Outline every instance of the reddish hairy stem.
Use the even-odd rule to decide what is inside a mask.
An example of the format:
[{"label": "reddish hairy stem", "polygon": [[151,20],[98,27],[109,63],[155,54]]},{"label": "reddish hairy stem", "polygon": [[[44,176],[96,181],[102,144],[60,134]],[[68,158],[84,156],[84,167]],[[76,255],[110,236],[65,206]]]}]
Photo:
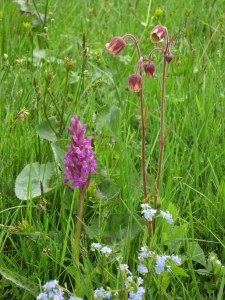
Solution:
[{"label": "reddish hairy stem", "polygon": [[130,38],[134,43],[136,47],[138,54],[138,59],[140,59],[141,58],[140,49],[139,47],[137,38],[135,37],[131,34],[126,34],[121,38],[125,39],[126,38]]},{"label": "reddish hairy stem", "polygon": [[142,138],[142,176],[143,184],[144,198],[148,197],[147,196],[146,176],[145,169],[145,127],[144,120],[143,103],[143,98],[142,87],[139,93],[140,101],[141,120]]},{"label": "reddish hairy stem", "polygon": [[[164,58],[163,66],[162,85],[161,105],[160,124],[160,147],[158,163],[158,169],[157,173],[156,186],[154,198],[154,209],[157,209],[157,202],[159,189],[161,173],[162,165],[163,154],[164,148],[164,141],[165,143],[164,136],[164,116],[165,96],[165,91],[166,71],[166,65],[167,63],[165,59]],[[155,232],[156,226],[156,221],[154,218],[153,223],[153,232]]]},{"label": "reddish hairy stem", "polygon": [[[148,197],[147,196],[146,173],[145,175],[145,128],[144,119],[143,100],[143,96],[142,87],[141,90],[139,92],[140,103],[141,119],[142,140],[142,174],[143,186],[144,198]],[[138,60],[142,59],[141,58],[140,48],[139,47],[137,38],[130,34],[126,34],[121,38],[125,39],[126,38],[130,38],[134,43],[136,47],[138,55]],[[142,77],[142,70],[140,67],[140,74]],[[149,222],[147,222],[146,224],[148,228],[149,226]]]}]

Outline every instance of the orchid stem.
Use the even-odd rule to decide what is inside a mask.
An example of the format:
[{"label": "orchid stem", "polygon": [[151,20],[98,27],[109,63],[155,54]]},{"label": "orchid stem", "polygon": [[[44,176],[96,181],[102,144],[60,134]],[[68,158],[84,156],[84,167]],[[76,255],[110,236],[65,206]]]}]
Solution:
[{"label": "orchid stem", "polygon": [[80,281],[81,281],[80,274],[79,262],[80,244],[80,239],[82,226],[82,222],[84,206],[84,192],[81,187],[79,193],[79,199],[77,215],[76,226],[75,230],[75,234],[74,238],[72,242],[72,248],[74,263],[75,271],[76,289],[77,293],[79,288],[80,289],[81,286]]}]

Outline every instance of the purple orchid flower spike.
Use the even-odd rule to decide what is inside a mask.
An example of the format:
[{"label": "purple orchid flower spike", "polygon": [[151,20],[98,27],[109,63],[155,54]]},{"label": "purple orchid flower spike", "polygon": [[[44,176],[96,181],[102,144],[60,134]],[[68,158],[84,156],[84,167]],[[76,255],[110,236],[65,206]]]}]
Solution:
[{"label": "purple orchid flower spike", "polygon": [[92,136],[84,137],[85,130],[88,125],[84,124],[83,127],[75,114],[71,120],[71,124],[68,128],[72,135],[71,140],[71,145],[66,146],[69,150],[65,156],[65,162],[64,167],[68,168],[64,173],[65,177],[64,184],[68,183],[68,181],[72,180],[72,183],[70,183],[70,187],[73,188],[78,187],[86,190],[90,182],[91,173],[98,174],[95,170],[97,166],[94,156],[95,153],[90,150],[93,148],[91,145]]}]

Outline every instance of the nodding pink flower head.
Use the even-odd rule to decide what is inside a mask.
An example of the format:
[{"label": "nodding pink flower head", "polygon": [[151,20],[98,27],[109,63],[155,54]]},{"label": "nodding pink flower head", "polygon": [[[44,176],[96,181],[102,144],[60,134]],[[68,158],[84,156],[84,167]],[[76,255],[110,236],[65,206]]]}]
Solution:
[{"label": "nodding pink flower head", "polygon": [[170,53],[168,52],[164,54],[164,59],[169,63],[173,60],[174,56]]},{"label": "nodding pink flower head", "polygon": [[128,87],[130,91],[139,92],[142,87],[142,77],[138,74],[133,74],[129,76],[129,83]]},{"label": "nodding pink flower head", "polygon": [[154,63],[149,60],[146,64],[143,65],[143,68],[146,76],[149,77],[154,77],[155,71],[155,67]]},{"label": "nodding pink flower head", "polygon": [[167,36],[167,28],[161,25],[157,25],[157,26],[153,28],[153,29],[150,33],[150,39],[153,43],[157,43],[163,40],[163,38]]},{"label": "nodding pink flower head", "polygon": [[108,43],[107,43],[105,47],[110,53],[111,54],[115,56],[121,52],[126,45],[126,43],[123,38],[119,37],[115,37]]},{"label": "nodding pink flower head", "polygon": [[75,114],[71,120],[71,124],[68,128],[72,135],[71,140],[71,145],[65,147],[69,149],[65,156],[65,162],[64,167],[68,169],[64,173],[65,177],[64,184],[71,180],[70,187],[73,188],[77,187],[82,188],[90,179],[90,173],[98,174],[95,170],[97,166],[94,157],[94,152],[89,150],[93,148],[90,143],[92,139],[91,135],[86,138],[84,137],[84,133],[87,126],[85,123],[83,127]]}]

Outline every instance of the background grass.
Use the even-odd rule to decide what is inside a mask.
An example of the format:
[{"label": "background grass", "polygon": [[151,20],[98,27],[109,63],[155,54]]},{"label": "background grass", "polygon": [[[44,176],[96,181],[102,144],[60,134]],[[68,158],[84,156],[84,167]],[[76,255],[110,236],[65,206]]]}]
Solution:
[{"label": "background grass", "polygon": [[[200,267],[191,259],[187,241],[196,240],[204,251],[206,258],[211,251],[215,251],[221,261],[225,261],[224,239],[225,183],[224,98],[224,1],[202,1],[198,4],[194,1],[96,1],[31,1],[28,7],[21,1],[0,1],[0,113],[1,117],[0,128],[0,177],[0,221],[1,225],[0,240],[1,265],[19,274],[41,283],[56,278],[74,288],[69,235],[75,219],[77,193],[62,185],[43,203],[43,199],[21,201],[16,198],[14,189],[16,177],[26,165],[33,162],[46,163],[54,160],[50,143],[40,138],[37,132],[38,125],[44,119],[43,100],[45,85],[44,71],[53,72],[47,96],[47,115],[60,117],[57,108],[61,110],[62,102],[66,101],[63,138],[68,138],[66,127],[75,112],[83,123],[88,124],[88,134],[92,135],[100,173],[92,178],[98,186],[106,181],[119,195],[104,207],[91,192],[86,203],[85,220],[90,231],[87,240],[83,242],[85,250],[94,237],[103,242],[104,231],[112,214],[117,213],[130,215],[127,237],[119,233],[114,246],[123,249],[124,260],[134,267],[137,248],[131,232],[136,223],[133,217],[139,209],[142,196],[141,175],[141,141],[139,104],[138,95],[127,90],[127,77],[134,72],[136,61],[135,49],[131,44],[116,58],[102,52],[110,37],[131,33],[139,38],[142,54],[147,56],[154,47],[149,41],[149,31],[159,23],[167,27],[170,34],[174,35],[176,42],[171,49],[176,58],[168,67],[166,87],[166,128],[173,128],[166,139],[160,195],[164,208],[171,202],[178,208],[180,220],[188,225],[188,231],[181,248],[187,257],[186,268],[192,275],[183,282],[175,280],[167,299],[201,299],[216,299],[204,283],[206,279],[195,271]],[[156,75],[153,79],[145,78],[143,83],[145,104],[148,108],[148,125],[146,133],[146,160],[148,173],[156,177],[159,144],[158,139],[160,111],[161,56],[155,54]],[[33,299],[29,294],[1,277],[0,299]],[[38,235],[25,235],[11,229],[25,218]],[[112,115],[120,121],[110,123],[102,112],[110,104],[119,109]],[[65,56],[77,61],[74,71],[69,73],[69,80],[66,86]],[[14,118],[24,106],[31,113],[23,121]],[[85,267],[91,272],[93,268],[91,255]],[[43,252],[44,247],[52,250],[47,254]],[[158,8],[163,10],[162,16],[157,15]],[[93,286],[99,286],[101,282],[92,282]],[[85,47],[81,45],[85,33]],[[93,233],[94,223],[99,229]],[[38,14],[44,14],[41,23]],[[70,210],[72,204],[75,210]]]}]

